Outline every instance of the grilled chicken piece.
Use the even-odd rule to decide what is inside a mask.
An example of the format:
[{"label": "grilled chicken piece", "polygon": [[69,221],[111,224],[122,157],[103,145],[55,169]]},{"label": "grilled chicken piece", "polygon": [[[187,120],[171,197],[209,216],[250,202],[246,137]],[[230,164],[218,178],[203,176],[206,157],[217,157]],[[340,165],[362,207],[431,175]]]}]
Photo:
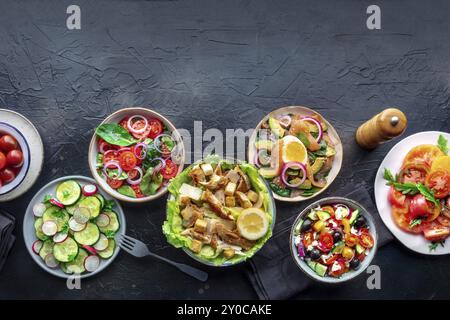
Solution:
[{"label": "grilled chicken piece", "polygon": [[207,202],[210,206],[212,210],[216,213],[222,218],[229,220],[234,220],[234,219],[225,209],[221,203],[214,195],[210,190],[206,189],[203,194],[203,200]]},{"label": "grilled chicken piece", "polygon": [[244,192],[237,191],[236,194],[236,196],[241,207],[245,208],[243,209],[249,208],[253,206],[252,202],[250,201],[246,194],[242,193]]},{"label": "grilled chicken piece", "polygon": [[200,241],[205,244],[209,244],[211,242],[212,236],[210,235],[206,235],[196,231],[192,228],[189,228],[184,230],[180,233],[183,235],[192,237],[192,238]]},{"label": "grilled chicken piece", "polygon": [[234,170],[239,174],[241,178],[238,185],[237,190],[238,191],[246,193],[247,192],[251,189],[251,186],[249,178],[239,167],[240,166],[236,166]]},{"label": "grilled chicken piece", "polygon": [[223,218],[210,219],[206,218],[207,223],[206,232],[208,234],[214,234],[218,233],[216,228],[218,224],[220,224],[224,227],[230,231],[232,231],[236,229],[236,224],[234,221],[222,219]]},{"label": "grilled chicken piece", "polygon": [[204,215],[203,214],[203,213],[196,205],[192,204],[188,204],[181,212],[182,218],[183,216],[183,221],[182,223],[183,227],[188,228],[192,227],[198,219],[202,219]]},{"label": "grilled chicken piece", "polygon": [[225,203],[225,194],[223,189],[221,189],[217,190],[214,194],[214,195],[221,203],[223,206]]},{"label": "grilled chicken piece", "polygon": [[237,184],[239,182],[240,178],[240,176],[238,172],[234,170],[229,170],[227,174],[226,173],[226,178],[230,180],[230,182]]},{"label": "grilled chicken piece", "polygon": [[189,175],[192,179],[195,185],[199,184],[201,182],[205,181],[206,178],[204,173],[202,169],[198,166],[196,166],[190,171]]},{"label": "grilled chicken piece", "polygon": [[211,238],[210,245],[214,250],[217,250],[218,246],[218,238],[216,234],[213,234]]},{"label": "grilled chicken piece", "polygon": [[302,133],[305,135],[309,142],[309,146],[307,148],[311,151],[316,151],[320,149],[319,145],[315,139],[311,134],[309,131],[309,128],[305,121],[301,119],[297,114],[293,119],[291,123],[291,127],[288,133],[296,137],[298,133]]},{"label": "grilled chicken piece", "polygon": [[221,184],[222,183],[224,178],[218,175],[213,174],[208,182],[204,181],[200,181],[199,184],[211,190],[216,190]]},{"label": "grilled chicken piece", "polygon": [[219,223],[218,225],[217,223],[216,230],[218,235],[220,239],[229,244],[234,245],[240,246],[242,248],[246,251],[253,247],[254,243],[254,242],[243,238],[238,234],[234,231],[231,231],[227,229],[224,225]]}]

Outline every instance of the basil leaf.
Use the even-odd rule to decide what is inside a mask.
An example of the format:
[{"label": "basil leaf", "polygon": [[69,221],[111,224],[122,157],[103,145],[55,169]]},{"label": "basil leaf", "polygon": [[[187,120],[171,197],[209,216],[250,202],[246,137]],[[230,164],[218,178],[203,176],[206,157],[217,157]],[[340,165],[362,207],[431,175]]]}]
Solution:
[{"label": "basil leaf", "polygon": [[446,154],[447,154],[449,150],[448,143],[447,139],[442,135],[439,135],[438,142],[437,141],[438,146],[443,153]]},{"label": "basil leaf", "polygon": [[272,190],[277,194],[283,197],[290,197],[291,191],[291,190],[283,188],[272,182],[269,183],[269,184]]},{"label": "basil leaf", "polygon": [[434,196],[433,192],[428,188],[422,184],[417,184],[417,188],[422,195],[429,201],[436,205],[437,206],[439,206],[439,202]]},{"label": "basil leaf", "polygon": [[110,144],[114,145],[123,146],[129,146],[133,144],[138,142],[128,131],[121,126],[117,124],[101,124],[96,130],[96,134],[104,140]]},{"label": "basil leaf", "polygon": [[153,173],[154,169],[150,168],[144,175],[140,184],[140,188],[143,194],[147,196],[149,196],[155,194],[159,187],[161,186],[163,179],[162,175],[158,172],[155,176]]},{"label": "basil leaf", "polygon": [[136,198],[136,194],[134,190],[131,186],[125,185],[120,187],[116,190],[121,194],[127,196],[127,197]]}]

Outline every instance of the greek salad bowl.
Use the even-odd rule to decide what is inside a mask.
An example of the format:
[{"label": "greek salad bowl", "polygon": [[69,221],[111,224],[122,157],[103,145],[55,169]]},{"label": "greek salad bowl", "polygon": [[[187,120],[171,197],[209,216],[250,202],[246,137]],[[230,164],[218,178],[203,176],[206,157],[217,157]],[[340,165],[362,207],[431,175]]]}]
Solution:
[{"label": "greek salad bowl", "polygon": [[31,161],[31,155],[28,143],[22,133],[17,129],[9,124],[0,121],[0,195],[4,195],[12,191],[20,185],[24,181],[29,169]]},{"label": "greek salad bowl", "polygon": [[170,182],[169,189],[170,195],[167,202],[166,220],[163,225],[163,232],[170,244],[185,251],[190,257],[208,266],[223,267],[235,265],[245,261],[258,252],[271,237],[276,217],[276,209],[272,195],[267,184],[254,166],[245,162],[228,159],[222,159],[215,155],[211,155],[191,165]]},{"label": "greek salad bowl", "polygon": [[89,146],[89,165],[92,175],[101,188],[113,197],[124,202],[137,203],[147,202],[158,198],[166,193],[168,182],[182,171],[185,159],[183,142],[179,133],[170,121],[155,111],[146,108],[136,107],[120,109],[107,117],[96,129]]},{"label": "greek salad bowl", "polygon": [[297,217],[292,227],[290,237],[290,248],[293,259],[297,266],[308,276],[317,281],[325,283],[342,283],[357,277],[369,266],[375,255],[377,246],[377,234],[374,221],[371,214],[361,205],[355,201],[341,197],[328,197],[315,202],[304,209]]}]

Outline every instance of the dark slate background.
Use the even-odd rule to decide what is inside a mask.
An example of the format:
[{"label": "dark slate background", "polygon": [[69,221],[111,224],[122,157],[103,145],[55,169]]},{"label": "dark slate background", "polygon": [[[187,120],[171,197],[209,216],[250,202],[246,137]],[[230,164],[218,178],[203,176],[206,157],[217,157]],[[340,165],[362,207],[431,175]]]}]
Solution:
[{"label": "dark slate background", "polygon": [[[257,298],[243,271],[247,266],[217,270],[209,269],[210,279],[205,285],[191,279],[171,268],[149,259],[138,260],[123,253],[104,273],[83,282],[81,291],[68,291],[64,282],[45,273],[30,258],[22,240],[21,223],[25,208],[35,192],[50,180],[66,175],[77,174],[89,175],[87,160],[87,145],[96,126],[112,111],[128,106],[149,106],[167,116],[180,128],[193,129],[193,120],[203,120],[203,128],[253,128],[268,111],[284,105],[300,104],[313,107],[334,124],[344,142],[344,160],[342,172],[329,190],[329,194],[345,185],[363,180],[372,185],[377,167],[394,142],[388,143],[371,152],[361,150],[354,141],[354,133],[359,124],[387,106],[398,106],[408,115],[409,123],[406,135],[426,130],[449,130],[449,107],[450,51],[448,1],[375,1],[382,8],[382,30],[370,31],[366,28],[366,9],[373,1],[214,1],[75,1],[82,9],[82,31],[68,31],[65,26],[66,8],[72,1],[2,1],[0,7],[0,106],[21,112],[35,123],[45,143],[45,165],[40,179],[30,191],[15,201],[1,205],[18,216],[17,234],[18,240],[4,269],[0,274],[0,298],[114,298],[118,299],[143,298]],[[296,298],[364,298],[377,299],[400,298],[450,298],[449,257],[428,257],[414,254],[395,242],[379,251],[375,261],[382,269],[382,290],[367,290],[364,278],[350,284],[329,288],[314,286]],[[166,202],[162,199],[143,206],[126,206],[128,233],[145,241],[159,253],[182,262],[196,264],[181,252],[168,246],[160,231]],[[305,204],[277,204],[280,222],[300,211]]]}]

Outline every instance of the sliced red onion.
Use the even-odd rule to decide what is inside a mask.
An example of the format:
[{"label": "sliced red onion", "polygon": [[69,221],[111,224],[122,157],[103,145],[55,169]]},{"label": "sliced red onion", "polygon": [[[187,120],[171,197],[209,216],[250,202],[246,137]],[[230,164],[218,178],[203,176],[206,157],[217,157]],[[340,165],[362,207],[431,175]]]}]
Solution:
[{"label": "sliced red onion", "polygon": [[318,138],[317,136],[316,140],[318,143],[322,138],[323,134],[323,130],[321,125],[319,121],[311,117],[303,117],[302,120],[306,121],[310,121],[314,123],[318,128]]},{"label": "sliced red onion", "polygon": [[337,204],[333,205],[333,207],[335,210],[340,207],[342,207],[348,210],[349,214],[346,218],[349,219],[351,218],[353,212],[354,211],[350,209],[347,205],[343,204]]},{"label": "sliced red onion", "polygon": [[132,151],[131,150],[131,148],[129,147],[123,147],[119,149],[118,152]]},{"label": "sliced red onion", "polygon": [[300,242],[297,247],[297,251],[300,258],[306,257],[305,256],[305,252],[302,242]]},{"label": "sliced red onion", "polygon": [[159,161],[159,163],[156,167],[155,165],[154,173],[156,173],[160,171],[165,168],[166,164],[166,163],[165,159],[161,158],[156,158],[151,161]]},{"label": "sliced red onion", "polygon": [[290,125],[292,120],[291,116],[290,116],[286,114],[287,115],[282,115],[278,117],[278,120],[281,126],[284,126],[282,127],[286,128]]},{"label": "sliced red onion", "polygon": [[113,153],[117,152],[117,150],[109,149],[111,150],[107,150],[104,154],[104,158],[105,157],[111,153]]},{"label": "sliced red onion", "polygon": [[160,143],[161,138],[166,137],[170,138],[172,141],[173,139],[170,135],[166,134],[160,134],[159,136],[155,137],[154,142],[154,146],[157,151],[164,155],[170,154],[170,152],[163,152],[160,148],[160,147],[161,141]]},{"label": "sliced red onion", "polygon": [[142,179],[143,175],[143,172],[141,168],[137,166],[132,170],[134,170],[138,171],[139,175],[139,177],[137,179],[133,180],[129,178],[128,177],[127,182],[131,185],[136,185],[140,183]]},{"label": "sliced red onion", "polygon": [[105,163],[104,168],[104,173],[106,177],[109,177],[107,170],[108,169],[110,169],[110,167],[113,167],[118,170],[117,175],[117,176],[113,178],[117,178],[121,176],[122,172],[123,172],[121,167],[118,161],[112,160]]},{"label": "sliced red onion", "polygon": [[[299,162],[289,162],[285,164],[284,165],[282,169],[281,178],[281,179],[284,184],[289,187],[294,188],[298,187],[299,186],[306,180],[307,174],[307,170],[304,164],[303,164]],[[291,184],[287,181],[286,176],[286,171],[290,168],[295,168],[300,170],[303,172],[303,176],[299,183],[294,184]]]},{"label": "sliced red onion", "polygon": [[[137,143],[134,148],[134,152],[135,156],[139,159],[142,160],[146,157],[147,153],[148,145],[142,142],[138,143]],[[143,147],[142,148],[139,153],[138,151],[139,151],[139,147]]]},{"label": "sliced red onion", "polygon": [[[127,122],[127,127],[130,132],[137,134],[141,134],[145,132],[147,128],[148,124],[148,120],[143,116],[139,115],[135,115],[135,116],[130,117]],[[137,118],[144,121],[144,127],[140,129],[134,129],[132,120],[137,119]]]},{"label": "sliced red onion", "polygon": [[108,150],[106,150],[104,148],[106,145],[106,141],[105,143],[104,141],[100,143],[99,146],[99,152],[103,154]]}]

